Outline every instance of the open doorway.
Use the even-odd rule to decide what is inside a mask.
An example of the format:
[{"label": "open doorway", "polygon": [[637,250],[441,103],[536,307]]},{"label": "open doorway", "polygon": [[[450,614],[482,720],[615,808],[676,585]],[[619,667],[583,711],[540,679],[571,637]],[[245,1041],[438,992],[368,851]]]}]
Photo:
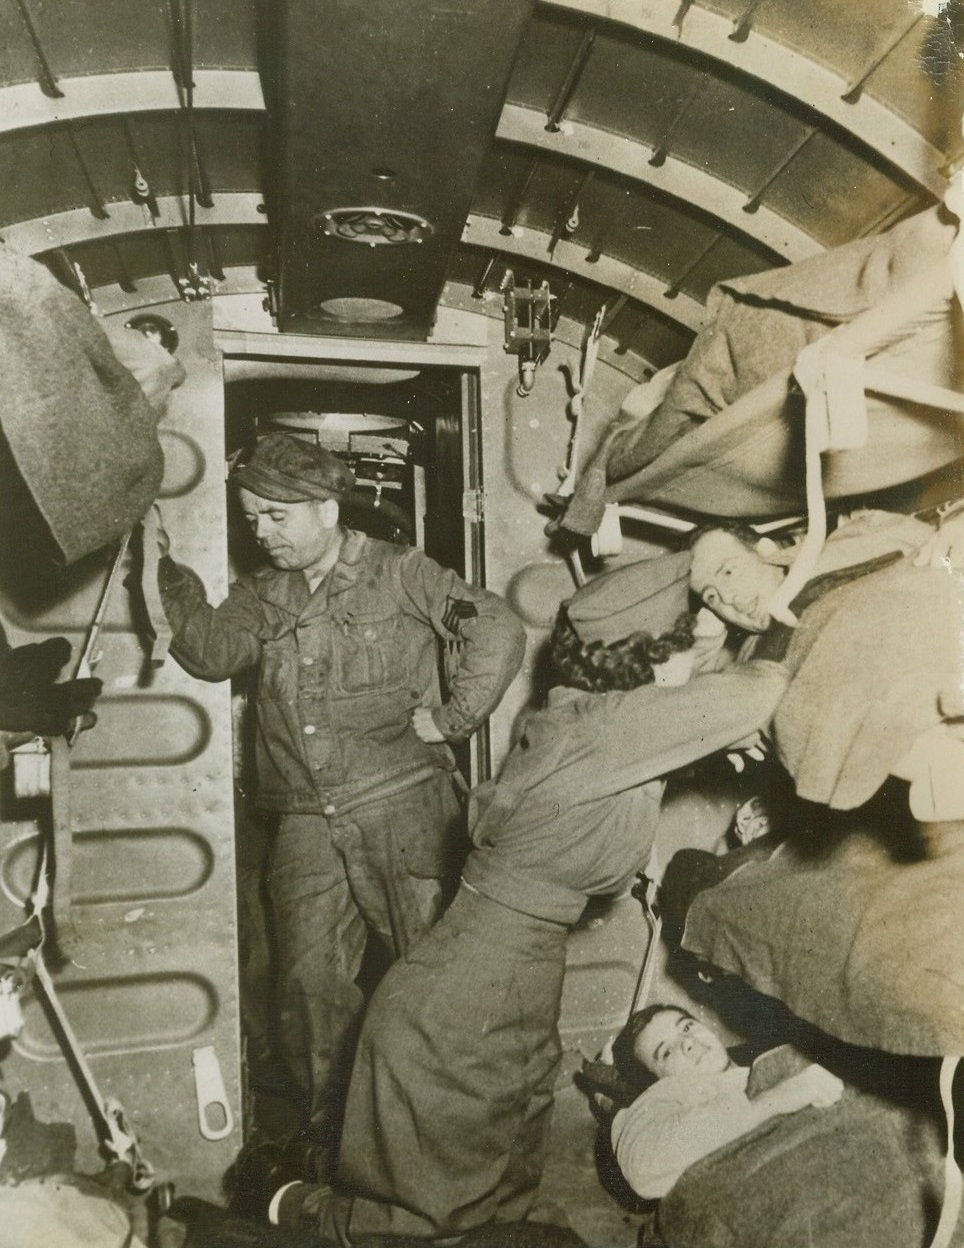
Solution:
[{"label": "open doorway", "polygon": [[[225,357],[225,458],[249,452],[260,437],[279,430],[321,446],[347,461],[357,483],[340,508],[345,526],[397,545],[419,547],[439,563],[480,584],[484,579],[481,509],[477,504],[481,489],[477,374],[470,369],[440,365],[406,368],[247,356]],[[264,878],[270,861],[271,824],[257,812],[249,704],[250,686],[245,680],[234,687],[240,1000],[248,1094],[248,1125],[282,1135],[286,1117],[299,1111],[297,1095],[279,1059],[272,924]],[[233,498],[228,499],[228,545],[232,576],[253,570],[263,558]],[[468,745],[454,747],[458,766],[468,786],[487,776],[489,753],[485,729]],[[387,952],[371,939],[356,983],[368,995],[388,967]],[[439,672],[444,694],[444,665],[439,654]]]},{"label": "open doorway", "polygon": [[[226,357],[225,362],[225,447],[227,459],[247,450],[265,433],[282,430],[318,443],[346,460],[355,474],[356,486],[341,508],[345,523],[374,537],[404,545],[414,545],[470,582],[485,584],[484,537],[481,505],[482,481],[478,377],[474,370],[436,365],[410,369]],[[231,500],[229,504],[229,554],[233,574],[251,569],[259,553]],[[460,769],[470,786],[489,775],[489,748],[486,727],[468,745],[455,749]]]}]

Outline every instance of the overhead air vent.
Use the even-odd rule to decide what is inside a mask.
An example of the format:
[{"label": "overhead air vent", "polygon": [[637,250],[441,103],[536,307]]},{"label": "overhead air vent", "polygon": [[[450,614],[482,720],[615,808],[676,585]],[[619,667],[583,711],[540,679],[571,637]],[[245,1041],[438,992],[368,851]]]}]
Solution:
[{"label": "overhead air vent", "polygon": [[396,246],[422,243],[434,232],[431,224],[422,217],[403,211],[372,207],[347,207],[327,210],[317,215],[314,221],[325,235],[345,241],[371,246]]}]

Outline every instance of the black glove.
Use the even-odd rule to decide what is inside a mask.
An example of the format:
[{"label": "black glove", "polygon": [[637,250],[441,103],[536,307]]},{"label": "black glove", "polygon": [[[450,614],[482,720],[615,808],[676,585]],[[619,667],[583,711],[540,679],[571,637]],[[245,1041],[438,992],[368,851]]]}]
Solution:
[{"label": "black glove", "polygon": [[8,649],[0,655],[0,730],[10,732],[26,732],[39,736],[57,736],[66,734],[75,720],[87,714],[102,688],[102,682],[95,678],[70,680],[57,684],[54,680],[71,656],[71,646],[65,638],[52,638],[45,641]]}]

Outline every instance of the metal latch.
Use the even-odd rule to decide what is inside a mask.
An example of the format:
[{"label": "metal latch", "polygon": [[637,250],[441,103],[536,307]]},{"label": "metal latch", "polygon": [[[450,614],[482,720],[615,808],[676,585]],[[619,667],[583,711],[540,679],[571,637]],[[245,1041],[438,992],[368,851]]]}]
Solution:
[{"label": "metal latch", "polygon": [[462,512],[463,518],[471,523],[480,523],[484,522],[485,504],[485,498],[484,491],[480,489],[471,489],[463,492],[462,499]]},{"label": "metal latch", "polygon": [[199,1130],[203,1138],[210,1141],[217,1141],[225,1138],[233,1131],[234,1122],[216,1052],[213,1046],[204,1046],[194,1050],[192,1056],[194,1071]]}]

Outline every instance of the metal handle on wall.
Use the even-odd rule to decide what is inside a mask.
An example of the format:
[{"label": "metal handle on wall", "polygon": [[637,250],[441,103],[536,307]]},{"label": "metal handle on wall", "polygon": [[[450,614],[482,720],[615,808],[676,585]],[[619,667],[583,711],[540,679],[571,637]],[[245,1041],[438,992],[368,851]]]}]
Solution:
[{"label": "metal handle on wall", "polygon": [[[202,1137],[209,1141],[215,1142],[225,1138],[233,1131],[234,1124],[233,1115],[229,1105],[219,1062],[213,1046],[204,1046],[193,1051],[192,1058],[194,1070],[199,1129]],[[213,1125],[219,1118],[223,1118],[223,1125]]]}]

